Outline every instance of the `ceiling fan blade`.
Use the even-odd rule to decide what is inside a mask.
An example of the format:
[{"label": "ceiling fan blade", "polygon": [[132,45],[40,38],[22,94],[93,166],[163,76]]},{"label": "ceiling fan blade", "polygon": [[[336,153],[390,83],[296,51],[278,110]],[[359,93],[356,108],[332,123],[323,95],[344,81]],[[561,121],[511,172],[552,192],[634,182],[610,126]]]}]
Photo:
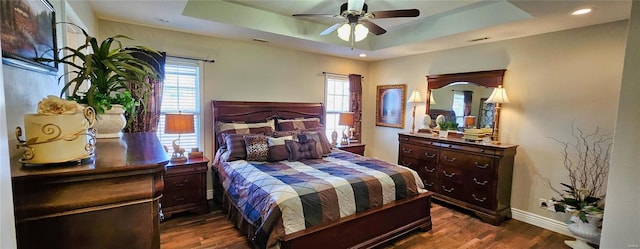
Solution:
[{"label": "ceiling fan blade", "polygon": [[330,14],[294,14],[291,16],[297,17],[314,16],[324,16],[333,17],[337,17],[340,15]]},{"label": "ceiling fan blade", "polygon": [[350,11],[355,11],[360,12],[362,9],[364,4],[364,0],[348,0],[348,6],[347,10]]},{"label": "ceiling fan blade", "polygon": [[360,23],[366,27],[368,28],[369,32],[370,32],[376,35],[380,35],[386,33],[386,30],[374,23],[367,20],[360,20]]},{"label": "ceiling fan blade", "polygon": [[326,29],[319,34],[321,35],[326,35],[334,31],[339,27],[344,24],[342,21],[341,23],[337,23]]},{"label": "ceiling fan blade", "polygon": [[369,13],[374,16],[372,17],[376,19],[384,18],[405,17],[415,17],[419,16],[420,13],[418,9],[404,9],[400,10],[377,11]]}]

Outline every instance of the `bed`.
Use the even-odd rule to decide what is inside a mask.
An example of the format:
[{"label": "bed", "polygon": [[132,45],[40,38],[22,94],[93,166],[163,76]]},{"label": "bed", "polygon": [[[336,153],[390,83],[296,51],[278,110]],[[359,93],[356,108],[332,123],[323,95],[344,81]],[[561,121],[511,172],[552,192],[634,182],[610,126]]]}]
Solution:
[{"label": "bed", "polygon": [[[430,201],[431,193],[423,190],[419,178],[416,173],[403,167],[331,148],[329,153],[322,156],[311,153],[309,158],[264,162],[251,160],[230,160],[235,135],[222,134],[223,124],[236,123],[250,124],[247,129],[259,135],[268,133],[250,125],[274,119],[278,127],[284,127],[287,120],[303,119],[308,120],[317,119],[322,123],[324,111],[321,103],[212,101],[215,153],[212,168],[214,183],[214,200],[228,211],[230,219],[243,234],[258,248],[370,248],[417,229],[431,230]],[[286,145],[303,151],[322,151],[322,147],[312,139],[314,132],[309,132],[309,142],[305,136],[298,135],[300,143],[288,141]],[[290,192],[304,192],[308,189],[322,190],[317,193],[300,195],[291,201]],[[253,145],[253,139],[260,136],[245,136],[246,145]],[[253,158],[254,154],[251,148],[245,156]],[[296,215],[304,217],[302,221],[290,218]],[[257,193],[258,197],[249,197],[249,193]],[[290,183],[286,185],[273,185],[282,182]],[[282,203],[295,203],[287,207]],[[373,174],[384,180],[374,179]],[[331,185],[333,189],[321,187]],[[308,130],[319,127],[312,125]],[[355,178],[364,180],[356,183]],[[297,178],[302,175],[305,181]],[[220,144],[222,140],[229,143]]]}]

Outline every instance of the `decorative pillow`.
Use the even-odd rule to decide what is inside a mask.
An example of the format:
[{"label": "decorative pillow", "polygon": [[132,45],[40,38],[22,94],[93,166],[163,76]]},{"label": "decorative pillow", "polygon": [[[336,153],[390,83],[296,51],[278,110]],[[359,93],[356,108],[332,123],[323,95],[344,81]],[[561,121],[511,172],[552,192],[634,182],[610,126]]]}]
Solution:
[{"label": "decorative pillow", "polygon": [[285,143],[286,140],[293,140],[293,136],[286,136],[282,137],[267,137],[267,141],[269,149],[269,161],[273,162],[276,161],[287,160],[289,154],[286,148]]},{"label": "decorative pillow", "polygon": [[319,118],[305,118],[301,119],[278,119],[278,131],[282,131],[303,130],[315,128],[322,127],[322,125]]},{"label": "decorative pillow", "polygon": [[244,135],[242,134],[223,134],[227,150],[229,151],[228,160],[229,161],[239,160],[247,158],[246,157],[246,150],[245,146]]},{"label": "decorative pillow", "polygon": [[287,149],[288,153],[288,161],[297,161],[303,159],[316,159],[321,158],[321,155],[317,152],[316,147],[316,141],[312,140],[309,140],[305,143],[303,143],[291,140],[285,140],[285,145]]},{"label": "decorative pillow", "polygon": [[290,131],[275,131],[272,136],[277,138],[278,137],[292,136],[295,138],[297,138],[297,134],[298,135],[302,132],[299,130],[294,130]]},{"label": "decorative pillow", "polygon": [[244,135],[244,139],[246,150],[246,161],[267,161],[269,157],[269,148],[266,136],[262,135]]},{"label": "decorative pillow", "polygon": [[303,136],[307,139],[313,140],[317,142],[318,151],[322,156],[326,156],[331,153],[331,146],[326,136],[323,132],[311,131],[306,131],[299,135],[298,136],[298,140],[302,142],[301,136]]},{"label": "decorative pillow", "polygon": [[252,134],[264,134],[271,135],[275,130],[275,123],[274,118],[266,122],[258,123],[248,123],[232,122],[234,123],[217,122],[215,130],[217,131],[216,138],[218,141],[219,147],[223,147],[226,141],[223,137],[224,134],[245,134],[243,135]]}]

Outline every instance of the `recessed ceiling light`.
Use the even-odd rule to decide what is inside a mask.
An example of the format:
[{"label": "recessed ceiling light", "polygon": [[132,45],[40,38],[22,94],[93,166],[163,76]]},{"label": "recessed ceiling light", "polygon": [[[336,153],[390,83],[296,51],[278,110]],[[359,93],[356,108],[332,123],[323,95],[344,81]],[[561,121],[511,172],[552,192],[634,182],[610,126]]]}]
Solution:
[{"label": "recessed ceiling light", "polygon": [[358,57],[364,57],[368,56],[364,53],[362,53],[358,55],[360,56]]},{"label": "recessed ceiling light", "polygon": [[572,11],[572,15],[581,15],[586,14],[591,12],[593,10],[590,8],[581,8],[583,9],[579,9],[573,12]]}]

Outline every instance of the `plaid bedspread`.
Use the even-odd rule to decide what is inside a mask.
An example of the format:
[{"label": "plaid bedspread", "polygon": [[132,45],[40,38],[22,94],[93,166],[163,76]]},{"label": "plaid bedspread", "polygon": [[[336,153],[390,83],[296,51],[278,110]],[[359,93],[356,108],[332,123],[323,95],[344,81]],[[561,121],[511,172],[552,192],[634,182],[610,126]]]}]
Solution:
[{"label": "plaid bedspread", "polygon": [[313,226],[332,221],[397,200],[416,195],[420,192],[425,192],[422,182],[416,172],[405,167],[392,164],[379,160],[360,156],[350,153],[334,150],[328,157],[292,162],[286,161],[268,163],[264,162],[249,162],[242,160],[227,162],[220,162],[215,165],[218,169],[221,181],[231,202],[241,211],[245,219],[256,228],[255,234],[248,237],[261,247],[266,247],[270,235],[272,239],[297,232]]}]

